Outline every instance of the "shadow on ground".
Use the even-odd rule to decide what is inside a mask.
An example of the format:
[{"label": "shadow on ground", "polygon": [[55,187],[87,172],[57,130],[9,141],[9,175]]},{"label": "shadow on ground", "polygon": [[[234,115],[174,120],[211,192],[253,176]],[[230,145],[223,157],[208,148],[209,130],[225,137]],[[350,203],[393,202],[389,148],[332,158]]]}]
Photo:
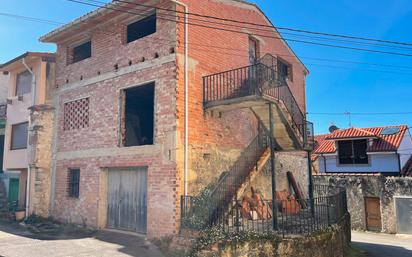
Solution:
[{"label": "shadow on ground", "polygon": [[41,242],[46,244],[51,241],[56,245],[63,243],[67,245],[67,242],[71,240],[83,240],[89,244],[92,249],[96,248],[96,255],[103,256],[109,256],[114,251],[125,254],[121,256],[146,257],[164,257],[158,248],[149,242],[143,237],[131,234],[127,234],[110,231],[99,231],[83,229],[66,231],[64,230],[52,233],[34,233],[18,223],[10,222],[0,221],[0,231],[5,232],[20,237],[34,240],[41,240]]},{"label": "shadow on ground", "polygon": [[[384,245],[380,244],[376,244],[360,242],[351,242],[352,246],[359,249],[363,250],[367,252],[366,256],[371,257],[411,257],[412,255],[412,251],[409,250],[399,246]],[[411,243],[412,245],[412,240]]]}]

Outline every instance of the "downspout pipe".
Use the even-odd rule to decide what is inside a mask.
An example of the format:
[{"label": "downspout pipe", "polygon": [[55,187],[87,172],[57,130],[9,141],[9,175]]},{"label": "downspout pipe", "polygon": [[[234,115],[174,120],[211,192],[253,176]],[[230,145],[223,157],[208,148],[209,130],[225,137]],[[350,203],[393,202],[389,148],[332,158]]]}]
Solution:
[{"label": "downspout pipe", "polygon": [[170,0],[173,2],[184,7],[185,11],[184,28],[184,195],[186,196],[188,193],[188,55],[189,51],[188,38],[188,17],[189,9],[186,4],[176,0]]},{"label": "downspout pipe", "polygon": [[[31,156],[30,154],[31,152],[29,148],[29,133],[27,133],[27,149],[28,165],[27,169],[26,190],[26,203],[25,214],[26,218],[28,217],[29,213],[30,195],[31,175]],[[26,62],[24,57],[21,62],[25,67],[31,74],[32,76],[32,80],[31,93],[32,97],[31,101],[32,105],[35,105],[36,95],[36,76],[30,67],[29,68]],[[31,122],[31,117],[29,113],[28,122],[28,130],[30,130],[32,121]]]}]

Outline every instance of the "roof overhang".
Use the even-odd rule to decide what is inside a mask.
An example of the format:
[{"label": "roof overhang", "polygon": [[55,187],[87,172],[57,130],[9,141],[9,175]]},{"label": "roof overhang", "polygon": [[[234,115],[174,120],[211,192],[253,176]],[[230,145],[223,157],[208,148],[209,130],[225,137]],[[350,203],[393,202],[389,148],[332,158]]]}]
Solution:
[{"label": "roof overhang", "polygon": [[103,17],[107,16],[106,15],[115,13],[120,14],[123,10],[117,8],[125,8],[130,4],[114,1],[101,6],[90,3],[90,5],[98,7],[97,9],[82,16],[44,35],[40,37],[40,41],[44,43],[56,43],[60,39],[74,32],[83,32],[83,28],[91,22],[95,22],[94,25],[96,26],[101,24],[101,22],[104,22]]},{"label": "roof overhang", "polygon": [[36,59],[40,59],[43,61],[50,61],[54,62],[55,60],[55,55],[54,53],[44,52],[27,52],[1,65],[0,66],[0,71],[3,72],[7,72],[21,65],[21,60],[23,59],[27,59],[27,63]]},{"label": "roof overhang", "polygon": [[329,137],[324,140],[342,141],[353,140],[372,139],[377,139],[380,137],[374,136],[370,135],[372,136],[367,136],[351,137],[330,137],[329,139]]},{"label": "roof overhang", "polygon": [[[114,1],[109,3],[108,3],[101,7],[78,18],[73,21],[54,30],[42,36],[39,40],[44,43],[56,43],[60,39],[72,32],[80,30],[83,26],[91,21],[96,20],[108,14],[116,12],[118,13],[120,12],[115,9],[121,7],[125,7],[129,4],[122,2]],[[303,68],[305,72],[305,75],[309,74],[309,70],[299,58],[289,45],[283,38],[281,34],[276,27],[266,15],[260,8],[257,4],[253,3],[243,0],[230,0],[232,1],[249,5],[255,7],[264,17],[267,23],[273,27],[277,34],[281,37],[283,42],[292,54],[296,58]]]}]

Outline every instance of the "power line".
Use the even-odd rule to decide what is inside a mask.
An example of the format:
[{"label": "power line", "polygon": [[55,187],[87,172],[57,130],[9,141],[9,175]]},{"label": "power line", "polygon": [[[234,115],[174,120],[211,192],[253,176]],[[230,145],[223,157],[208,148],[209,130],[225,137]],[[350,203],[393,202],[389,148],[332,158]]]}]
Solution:
[{"label": "power line", "polygon": [[327,36],[354,39],[366,41],[370,41],[386,43],[392,44],[405,45],[412,46],[412,43],[395,41],[378,39],[348,35],[329,33],[313,31],[293,28],[287,27],[280,27],[271,25],[255,23],[232,19],[217,17],[216,16],[204,15],[196,13],[190,13],[182,11],[174,10],[158,7],[152,5],[142,4],[131,2],[123,0],[116,0],[114,1],[125,3],[151,8],[156,8],[160,10],[168,11],[172,11],[178,13],[190,15],[218,20],[229,22],[239,23],[244,24],[262,27],[272,28],[280,30],[287,30],[297,32],[310,34],[323,35]]},{"label": "power line", "polygon": [[[352,40],[342,39],[338,39],[328,38],[310,35],[305,35],[287,32],[282,32],[283,35],[288,35],[292,36],[308,38],[316,40],[320,40],[324,41],[335,42],[350,43],[360,45],[364,45],[377,46],[391,48],[410,50],[412,50],[412,48],[410,47],[395,45],[397,46],[377,43],[361,42]],[[253,29],[255,31],[259,31],[271,33],[276,33],[276,27],[269,27],[272,29],[270,30],[258,28],[252,28],[234,24],[230,24],[205,20],[190,18],[190,20],[204,22],[212,24],[241,28]],[[175,13],[181,13],[171,9],[163,8],[155,6],[150,6],[150,8],[155,8],[157,9]],[[82,0],[85,1],[101,4],[107,4],[101,1],[95,0]],[[180,17],[180,16],[162,13],[161,16],[168,16],[173,18]],[[148,7],[150,5],[137,4],[137,3],[127,2],[136,6]],[[121,1],[117,1],[126,3],[127,1]],[[142,10],[140,9],[134,9],[137,10]]]},{"label": "power line", "polygon": [[[321,46],[333,48],[337,48],[351,50],[369,52],[376,53],[393,55],[407,57],[412,57],[412,54],[409,54],[397,52],[393,52],[361,48],[346,46],[337,45],[308,41],[293,39],[279,37],[275,36],[271,36],[259,34],[253,34],[256,36],[275,39],[283,40],[291,42],[301,43]],[[250,33],[245,32],[236,30],[221,28],[199,24],[186,22],[184,21],[172,20],[164,18],[158,17],[160,19],[178,23],[186,24],[194,26],[212,29],[229,32],[240,34],[250,35]],[[76,0],[66,0],[68,1],[85,5],[93,6],[95,7],[113,10],[114,11],[136,15],[141,15],[141,14],[133,12],[129,10],[122,10],[107,6],[103,6],[90,3]]]},{"label": "power line", "polygon": [[[303,56],[302,59],[308,59],[320,61],[335,62],[342,63],[357,64],[361,64],[377,66],[408,69],[412,69],[412,66],[389,65],[373,63],[360,62],[344,60],[340,60],[320,58],[309,57]],[[65,23],[51,20],[49,20],[19,15],[8,13],[0,13],[0,16],[12,17],[14,18],[21,19],[32,22],[36,22],[55,25],[61,25]],[[224,47],[214,46],[206,44],[191,43],[190,41],[189,45],[195,45],[202,46],[210,48],[217,48],[227,50],[235,51],[239,51],[246,54],[245,55],[241,55],[224,52],[215,52],[220,54],[242,56],[249,57],[246,55],[247,51],[243,49],[239,49]],[[412,73],[405,73],[389,71],[382,70],[358,69],[359,70],[386,73],[398,74],[407,75],[412,75]],[[351,69],[351,67],[333,66],[314,63],[307,63],[307,64],[320,67],[332,68],[345,69]],[[174,40],[160,38],[154,38],[154,39],[173,42],[177,42]],[[205,49],[195,48],[191,48],[200,51],[205,51]],[[294,57],[291,55],[285,55],[279,54],[279,56]],[[108,31],[115,35],[117,33],[115,32]],[[104,33],[103,31],[99,30],[100,32]],[[210,52],[210,49],[206,50]]]},{"label": "power line", "polygon": [[8,13],[0,12],[0,16],[15,18],[24,20],[33,22],[37,22],[46,24],[55,25],[64,25],[64,23],[50,20],[44,19],[42,19],[31,17],[19,15]]}]

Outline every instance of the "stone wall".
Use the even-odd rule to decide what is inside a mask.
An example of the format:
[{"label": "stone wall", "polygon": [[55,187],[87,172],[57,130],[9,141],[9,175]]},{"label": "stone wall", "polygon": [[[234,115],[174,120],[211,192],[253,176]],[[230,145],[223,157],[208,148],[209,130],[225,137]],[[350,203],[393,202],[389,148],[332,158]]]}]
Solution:
[{"label": "stone wall", "polygon": [[315,235],[304,237],[297,237],[289,239],[267,240],[261,240],[247,241],[242,243],[228,242],[224,242],[218,243],[203,250],[198,253],[196,257],[276,257],[334,257],[344,257],[347,249],[349,248],[351,239],[350,232],[350,218],[348,214],[340,223],[327,230],[320,232]]},{"label": "stone wall", "polygon": [[[287,172],[292,172],[305,197],[308,198],[308,168],[307,157],[306,153],[298,152],[280,152],[275,154],[276,170],[276,191],[281,191],[286,190],[291,193],[293,193],[293,190],[290,186],[287,177]],[[265,169],[261,170],[257,176],[252,180],[246,188],[246,193],[250,193],[250,188],[252,187],[261,191],[265,199],[272,199],[271,182],[271,176],[270,163],[268,163]],[[270,162],[270,159],[267,161]]]},{"label": "stone wall", "polygon": [[396,222],[396,214],[395,210],[394,197],[399,196],[412,196],[412,178],[408,177],[391,177],[364,175],[343,176],[331,175],[318,175],[314,177],[314,183],[345,187],[347,191],[348,209],[351,215],[351,221],[352,229],[367,230],[365,207],[365,197],[376,197],[380,199],[380,206],[382,226],[381,232],[388,233],[397,233]]},{"label": "stone wall", "polygon": [[54,114],[54,108],[48,105],[40,105],[31,107],[31,114],[32,128],[29,135],[29,144],[31,156],[30,155],[31,177],[31,202],[29,212],[40,216],[47,217],[50,215],[51,179],[51,162],[52,156],[51,156],[53,132]]}]

